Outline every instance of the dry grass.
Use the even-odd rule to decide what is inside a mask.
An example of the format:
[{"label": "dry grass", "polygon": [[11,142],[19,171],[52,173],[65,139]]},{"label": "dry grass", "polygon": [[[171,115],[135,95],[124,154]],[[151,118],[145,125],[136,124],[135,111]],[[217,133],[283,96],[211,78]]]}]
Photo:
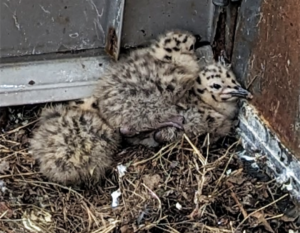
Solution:
[{"label": "dry grass", "polygon": [[[128,148],[115,157],[119,163],[126,166],[127,170],[124,176],[120,177],[116,168],[107,175],[107,179],[97,186],[81,189],[76,189],[49,182],[38,172],[38,168],[27,150],[28,144],[28,137],[37,118],[37,109],[14,108],[10,115],[17,115],[21,112],[22,118],[17,121],[11,117],[5,132],[0,135],[0,230],[7,232],[88,232],[93,233],[124,232],[203,232],[222,233],[245,232],[284,232],[295,228],[294,219],[285,215],[286,206],[293,207],[291,199],[281,191],[274,181],[264,180],[247,174],[243,165],[237,158],[236,152],[240,142],[227,139],[215,148],[207,146],[209,137],[199,142],[183,136],[182,141],[163,147],[158,151],[154,151],[141,147]],[[111,193],[119,189],[121,193],[118,206],[113,209]]]}]

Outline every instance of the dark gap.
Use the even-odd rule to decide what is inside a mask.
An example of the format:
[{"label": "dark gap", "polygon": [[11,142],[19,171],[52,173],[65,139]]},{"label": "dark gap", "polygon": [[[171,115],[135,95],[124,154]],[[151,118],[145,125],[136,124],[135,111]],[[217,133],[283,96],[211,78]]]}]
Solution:
[{"label": "dark gap", "polygon": [[224,11],[222,12],[220,12],[217,24],[217,27],[215,37],[212,45],[212,49],[214,54],[214,59],[217,60],[219,55],[221,54],[221,51],[225,49],[225,36],[226,30],[225,32],[226,22],[226,12]]}]

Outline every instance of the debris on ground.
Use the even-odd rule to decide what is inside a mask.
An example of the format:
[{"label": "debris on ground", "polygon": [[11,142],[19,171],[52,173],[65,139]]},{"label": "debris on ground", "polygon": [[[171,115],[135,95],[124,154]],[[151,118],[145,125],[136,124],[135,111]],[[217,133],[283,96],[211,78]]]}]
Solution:
[{"label": "debris on ground", "polygon": [[204,140],[189,139],[185,135],[180,142],[168,145],[156,151],[140,146],[125,149],[116,156],[116,164],[113,170],[107,174],[107,178],[101,184],[84,189],[76,189],[49,182],[39,173],[38,167],[28,150],[28,140],[37,121],[40,109],[43,105],[30,106],[9,108],[8,122],[0,135],[0,232],[16,233],[21,232],[86,232],[97,233],[120,232],[213,232],[227,233],[240,232],[267,232],[272,233],[297,232],[300,225],[299,204],[295,201],[273,180],[248,161],[242,162],[237,155],[240,151],[239,141],[229,137],[225,139],[216,146],[208,146],[209,136]]}]

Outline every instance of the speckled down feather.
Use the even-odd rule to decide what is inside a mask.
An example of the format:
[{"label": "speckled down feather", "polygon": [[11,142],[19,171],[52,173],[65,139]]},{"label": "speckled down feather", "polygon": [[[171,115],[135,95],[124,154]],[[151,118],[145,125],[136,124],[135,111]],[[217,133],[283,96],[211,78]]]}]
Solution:
[{"label": "speckled down feather", "polygon": [[88,111],[84,111],[80,109],[72,109],[62,105],[58,105],[53,107],[43,109],[38,126],[34,133],[33,137],[30,141],[30,150],[33,156],[40,163],[40,170],[42,174],[52,181],[67,185],[77,185],[97,182],[105,175],[105,171],[110,167],[113,161],[113,155],[120,149],[121,138],[118,130],[114,130],[104,123],[97,113]]},{"label": "speckled down feather", "polygon": [[[110,67],[105,74],[100,79],[94,95],[98,101],[101,114],[109,123],[113,127],[126,127],[130,129],[134,132],[138,132],[149,129],[156,129],[158,123],[166,122],[177,114],[176,104],[192,86],[196,78],[199,71],[199,67],[193,50],[196,39],[190,33],[178,31],[173,31],[167,33],[154,42],[147,48],[136,50],[127,57]],[[144,144],[142,139],[139,143]],[[145,144],[149,145],[149,141]]]},{"label": "speckled down feather", "polygon": [[[219,63],[212,63],[200,70],[192,47],[194,42],[193,38],[189,33],[175,32],[170,32],[160,38],[147,48],[137,50],[120,62],[111,67],[105,75],[101,77],[95,94],[101,114],[109,123],[113,127],[127,127],[133,130],[133,136],[123,135],[131,144],[141,144],[149,146],[156,146],[162,143],[171,142],[180,138],[184,132],[190,137],[199,136],[203,134],[210,133],[211,142],[215,141],[220,137],[227,135],[234,123],[234,118],[238,109],[237,105],[239,98],[250,98],[251,94],[240,86],[229,66]],[[183,131],[177,127],[157,127],[158,123],[170,121],[174,117],[184,117]],[[178,36],[183,40],[178,43]],[[147,134],[146,129],[150,129]],[[182,47],[177,48],[178,44]]]},{"label": "speckled down feather", "polygon": [[180,131],[173,127],[169,127],[162,129],[155,135],[160,142],[171,142],[179,139],[184,132],[190,137],[196,137],[208,133],[210,134],[210,142],[214,143],[220,138],[228,135],[236,122],[235,118],[238,111],[238,102],[240,98],[252,99],[252,94],[242,88],[236,79],[235,75],[230,69],[230,67],[220,63],[212,63],[203,68],[200,72],[193,87],[183,99],[183,102],[177,104],[178,108],[178,114],[183,116],[185,118],[184,131]]}]

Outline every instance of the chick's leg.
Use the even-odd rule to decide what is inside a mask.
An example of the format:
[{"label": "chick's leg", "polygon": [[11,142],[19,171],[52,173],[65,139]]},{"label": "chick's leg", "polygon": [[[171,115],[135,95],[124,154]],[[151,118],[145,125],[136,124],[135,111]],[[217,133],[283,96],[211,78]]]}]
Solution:
[{"label": "chick's leg", "polygon": [[156,130],[167,127],[173,127],[183,130],[184,117],[180,115],[172,117],[171,117],[165,121],[160,123],[157,123],[155,128]]},{"label": "chick's leg", "polygon": [[159,144],[166,143],[170,143],[180,139],[182,136],[184,132],[183,130],[178,130],[177,128],[173,127],[166,127],[156,131],[153,136],[155,141],[159,143]]},{"label": "chick's leg", "polygon": [[138,130],[133,127],[131,127],[127,125],[120,127],[120,132],[122,136],[130,138],[141,134],[149,133],[155,129],[153,129],[149,128],[140,130]]},{"label": "chick's leg", "polygon": [[184,127],[183,125],[185,120],[184,116],[180,115],[178,115],[171,117],[167,118],[164,122],[157,124],[161,127],[157,127],[156,131],[154,133],[153,137],[155,141],[161,144],[162,143],[170,143],[177,140],[181,138],[184,132]]},{"label": "chick's leg", "polygon": [[136,128],[126,125],[120,128],[120,133],[125,137],[133,137],[141,134],[150,133],[157,130],[167,127],[173,127],[178,129],[183,130],[184,117],[180,115],[176,116],[174,116],[162,122],[156,123],[154,123],[154,127],[146,127],[143,129],[137,130]]}]

